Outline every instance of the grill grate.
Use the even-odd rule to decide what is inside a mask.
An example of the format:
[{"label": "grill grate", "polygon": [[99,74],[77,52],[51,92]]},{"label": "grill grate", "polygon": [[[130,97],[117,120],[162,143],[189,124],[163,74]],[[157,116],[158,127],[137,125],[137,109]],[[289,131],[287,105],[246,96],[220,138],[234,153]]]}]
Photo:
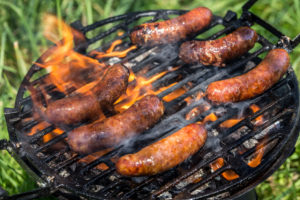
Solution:
[{"label": "grill grate", "polygon": [[[19,158],[20,162],[38,175],[39,180],[52,188],[58,188],[62,191],[94,199],[123,199],[162,198],[171,197],[179,199],[186,198],[200,198],[237,196],[249,190],[262,181],[277,169],[291,152],[297,138],[297,129],[294,125],[298,122],[299,98],[297,81],[291,67],[283,79],[265,93],[253,99],[238,103],[222,105],[214,105],[208,110],[190,120],[184,119],[187,112],[208,101],[204,98],[188,105],[184,104],[184,99],[206,89],[207,85],[214,81],[238,75],[243,73],[256,65],[261,60],[258,56],[276,46],[259,34],[260,48],[252,53],[248,53],[243,57],[228,64],[227,68],[205,67],[201,65],[189,65],[181,63],[177,56],[178,45],[165,45],[158,48],[150,48],[142,47],[129,53],[126,57],[120,60],[125,66],[130,66],[135,73],[143,70],[144,66],[151,66],[145,76],[150,77],[165,70],[171,66],[180,66],[177,70],[171,71],[153,83],[153,88],[159,88],[165,84],[179,81],[174,85],[157,95],[161,99],[170,93],[191,83],[188,91],[179,97],[169,102],[164,102],[166,113],[163,119],[151,129],[147,131],[130,144],[120,146],[88,164],[78,162],[85,155],[79,155],[69,149],[67,145],[63,148],[58,150],[53,150],[53,146],[67,138],[68,130],[62,134],[45,143],[41,143],[42,137],[56,129],[53,124],[31,136],[27,136],[28,131],[36,125],[43,122],[32,120],[24,123],[23,119],[33,115],[31,98],[26,96],[26,84],[37,85],[48,75],[43,75],[33,81],[32,76],[40,71],[39,67],[33,65],[23,81],[18,93],[15,108],[5,110],[7,122],[13,149]],[[211,113],[221,113],[220,117],[214,122],[208,123],[206,127],[209,131],[208,140],[203,148],[194,156],[180,165],[164,173],[149,177],[132,178],[120,176],[116,172],[111,158],[136,151],[170,134],[191,123],[202,120]],[[96,50],[106,50],[115,39],[123,39],[125,48],[130,45],[128,37],[130,30],[138,20],[148,17],[154,17],[149,21],[156,21],[160,19],[168,19],[168,15],[180,15],[187,11],[167,10],[132,13],[106,19],[85,27],[77,22],[72,25],[85,34],[97,28],[116,22],[121,22],[106,31],[101,32],[94,37],[78,44],[75,49],[80,52],[87,55],[87,47],[100,40],[104,40],[120,30],[126,31],[124,35],[115,38]],[[255,22],[266,28],[279,37],[284,36],[253,14],[246,10],[256,1],[251,0],[244,7],[244,13],[240,19],[236,19],[236,14],[230,11],[224,18],[216,16],[207,31],[221,24],[224,28],[205,39],[214,39],[244,25],[251,25]],[[235,153],[235,150],[250,140],[255,139],[269,146],[273,145],[264,156],[260,165],[254,168],[249,167],[245,160],[255,152],[257,145],[249,148],[242,154]],[[262,109],[255,113],[250,113],[241,121],[232,127],[224,130],[219,125],[226,120],[239,116],[240,108],[246,108],[253,104],[258,105]],[[225,162],[224,166],[212,173],[209,165],[218,158],[223,158]],[[234,170],[240,177],[228,182],[221,174],[228,170]],[[255,126],[252,121],[262,115],[268,119],[263,125]],[[295,46],[298,40],[280,41],[277,46],[281,44]],[[110,168],[102,171],[94,167],[104,162]],[[231,136],[242,129],[246,130],[237,140]],[[189,178],[201,176],[200,180],[185,181]],[[54,87],[49,86],[46,91],[51,95]],[[263,132],[264,141],[259,137]],[[143,60],[135,59],[143,55]]]}]

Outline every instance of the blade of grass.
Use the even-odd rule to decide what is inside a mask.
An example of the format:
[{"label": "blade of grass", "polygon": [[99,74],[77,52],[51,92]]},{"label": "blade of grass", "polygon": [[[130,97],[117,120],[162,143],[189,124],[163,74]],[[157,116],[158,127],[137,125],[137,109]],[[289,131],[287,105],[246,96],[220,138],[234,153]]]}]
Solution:
[{"label": "blade of grass", "polygon": [[16,42],[18,41],[14,42],[15,55],[16,55],[17,64],[19,75],[21,78],[25,76],[27,72],[27,70],[28,68],[23,56],[22,52],[20,51],[18,42]]}]

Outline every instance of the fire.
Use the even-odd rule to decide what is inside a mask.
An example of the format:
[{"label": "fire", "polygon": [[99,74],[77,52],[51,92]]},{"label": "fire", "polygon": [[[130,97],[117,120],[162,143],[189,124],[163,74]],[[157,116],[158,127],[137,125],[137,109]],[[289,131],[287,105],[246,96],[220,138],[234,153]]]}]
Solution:
[{"label": "fire", "polygon": [[[156,95],[165,90],[171,87],[176,84],[176,82],[169,85],[165,87],[162,87],[157,90],[153,90],[152,83],[160,78],[165,75],[168,71],[164,71],[151,77],[147,78],[143,76],[139,75],[135,75],[132,71],[130,71],[129,82],[129,84],[126,91],[126,94],[123,94],[115,103],[115,110],[119,112],[122,112],[127,109],[132,105],[138,100],[147,95],[152,94]],[[176,96],[177,95],[170,93],[172,94],[170,94],[166,96],[172,95]],[[174,70],[174,67],[173,69],[170,70]],[[174,93],[177,93],[177,89],[176,92]],[[171,99],[173,98],[168,98]]]},{"label": "fire", "polygon": [[182,88],[180,88],[163,97],[163,99],[165,102],[169,102],[177,98],[182,95],[186,92],[186,89]]},{"label": "fire", "polygon": [[44,136],[43,137],[43,142],[45,143],[49,141],[53,138],[57,136],[62,134],[64,131],[60,129],[57,128],[55,129],[51,132],[47,134]]},{"label": "fire", "polygon": [[42,121],[42,122],[38,124],[31,128],[30,133],[29,131],[28,136],[31,136],[44,129],[49,126],[51,125],[45,121]]},{"label": "fire", "polygon": [[[87,163],[88,164],[101,157],[112,150],[110,147],[109,149],[105,149],[91,154],[79,160],[79,162]],[[109,167],[104,163],[100,163],[100,164],[96,166],[96,168],[102,171],[109,169]]]},{"label": "fire", "polygon": [[[262,115],[258,116],[254,121],[254,125],[257,125],[258,126],[263,124],[264,123],[264,119]],[[254,114],[255,113],[258,112],[260,110],[259,106],[258,106],[254,104],[250,106],[250,108]]]},{"label": "fire", "polygon": [[253,168],[257,167],[260,164],[264,154],[264,149],[265,149],[263,144],[261,143],[259,143],[256,148],[255,156],[248,162],[248,165]]},{"label": "fire", "polygon": [[[222,175],[226,180],[231,181],[235,179],[239,178],[239,175],[237,174],[232,170],[227,170],[223,172]],[[210,165],[211,168],[213,172],[219,169],[224,166],[224,160],[223,158],[219,158],[217,159],[213,162]]]},{"label": "fire", "polygon": [[[46,52],[46,54],[41,58],[43,63],[35,63],[40,67],[44,68],[49,72],[49,76],[45,80],[46,84],[53,84],[61,92],[68,94],[69,88],[74,88],[72,91],[76,90],[81,93],[89,91],[101,78],[107,68],[105,63],[101,63],[96,59],[83,55],[73,50],[74,46],[74,41],[84,42],[85,38],[83,34],[73,29],[62,21],[51,15],[45,15],[43,19],[44,21],[44,36],[49,40],[55,43],[57,45]],[[100,52],[92,51],[91,54],[95,54],[96,58],[111,57],[125,57],[129,51],[137,48],[136,46],[132,46],[123,51],[113,51],[118,45],[122,44],[122,40],[115,40],[105,52]],[[45,94],[47,92],[41,91]],[[84,89],[80,88],[84,86]]]},{"label": "fire", "polygon": [[221,123],[220,126],[222,128],[228,128],[232,127],[244,119],[245,118],[240,118],[238,119],[229,119]]}]

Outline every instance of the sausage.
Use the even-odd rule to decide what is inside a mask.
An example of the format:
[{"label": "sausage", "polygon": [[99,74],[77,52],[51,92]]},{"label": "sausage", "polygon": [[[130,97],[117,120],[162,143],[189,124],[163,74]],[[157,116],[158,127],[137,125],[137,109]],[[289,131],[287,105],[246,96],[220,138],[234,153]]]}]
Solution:
[{"label": "sausage", "polygon": [[165,171],[174,167],[182,162],[192,155],[196,153],[205,143],[207,136],[206,130],[202,124],[190,124],[171,135],[144,148],[138,152],[134,154],[130,154],[123,156],[117,161],[116,166],[117,173],[127,176],[135,176],[154,175]]},{"label": "sausage", "polygon": [[242,75],[232,78],[224,80],[214,82],[208,85],[206,92],[207,98],[212,101],[225,103],[228,102],[236,102],[245,100],[256,96],[264,92],[275,84],[286,72],[289,66],[289,62],[290,58],[286,50],[282,49],[274,49],[269,52],[262,62],[253,69],[246,73]]},{"label": "sausage", "polygon": [[84,121],[96,119],[104,113],[102,112],[114,103],[126,90],[128,83],[129,73],[128,69],[123,66],[119,64],[117,64],[110,67],[102,79],[86,94],[77,94],[49,103],[46,109],[43,114],[47,121],[56,124],[75,124]]},{"label": "sausage", "polygon": [[188,38],[195,36],[199,31],[203,29],[209,25],[211,21],[213,16],[211,11],[207,8],[203,7],[198,7],[182,15],[172,19],[164,21],[159,22],[147,23],[139,25],[134,27],[130,34],[130,38],[133,44],[136,44],[140,46],[152,46],[160,44],[172,43]]},{"label": "sausage", "polygon": [[201,63],[204,65],[225,66],[225,62],[233,59],[239,57],[247,52],[254,46],[256,41],[258,37],[256,32],[252,29],[248,27],[241,27],[224,37],[215,40],[203,41],[188,41],[183,43],[180,47],[179,54],[179,58],[186,63]]},{"label": "sausage", "polygon": [[86,125],[75,129],[69,133],[68,138],[68,142],[70,147],[75,151],[82,154],[92,153],[108,147],[112,147],[119,144],[123,141],[132,137],[139,133],[143,132],[153,125],[160,119],[164,112],[164,108],[163,104],[157,96],[153,95],[149,95],[144,97],[140,100],[136,102],[127,110],[122,113],[113,116],[102,121],[97,121],[91,124]]}]

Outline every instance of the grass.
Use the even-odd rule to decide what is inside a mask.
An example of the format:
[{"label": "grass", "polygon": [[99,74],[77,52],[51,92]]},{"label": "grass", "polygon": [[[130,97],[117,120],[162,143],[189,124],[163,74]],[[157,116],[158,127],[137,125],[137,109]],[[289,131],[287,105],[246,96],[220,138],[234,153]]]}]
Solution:
[{"label": "grass", "polygon": [[[122,14],[127,12],[154,9],[190,9],[199,6],[206,6],[212,9],[215,14],[223,16],[228,9],[235,11],[240,13],[241,7],[245,1],[233,0],[212,0],[208,1],[198,0],[155,0],[151,1],[133,0],[76,0],[72,1],[64,0],[47,1],[29,0],[13,0],[9,1],[5,0],[0,0],[0,112],[0,138],[8,138],[3,112],[4,107],[13,107],[17,90],[23,77],[31,65],[47,47],[50,43],[43,38],[41,26],[41,18],[44,13],[51,13],[64,20],[68,23],[80,19],[84,25],[90,24],[96,21],[112,16]],[[287,200],[300,199],[300,140],[298,140],[295,153],[268,179],[257,187],[257,191],[260,199],[283,199]],[[252,11],[260,16],[289,36],[293,37],[300,33],[300,2],[297,0],[259,0],[253,8]],[[8,154],[6,151],[0,151],[0,185],[6,189],[10,194],[26,191],[35,187],[35,183],[30,178]],[[291,60],[298,77],[300,77],[300,49],[298,46],[291,55]],[[263,30],[259,29],[258,32],[266,34]]]}]

